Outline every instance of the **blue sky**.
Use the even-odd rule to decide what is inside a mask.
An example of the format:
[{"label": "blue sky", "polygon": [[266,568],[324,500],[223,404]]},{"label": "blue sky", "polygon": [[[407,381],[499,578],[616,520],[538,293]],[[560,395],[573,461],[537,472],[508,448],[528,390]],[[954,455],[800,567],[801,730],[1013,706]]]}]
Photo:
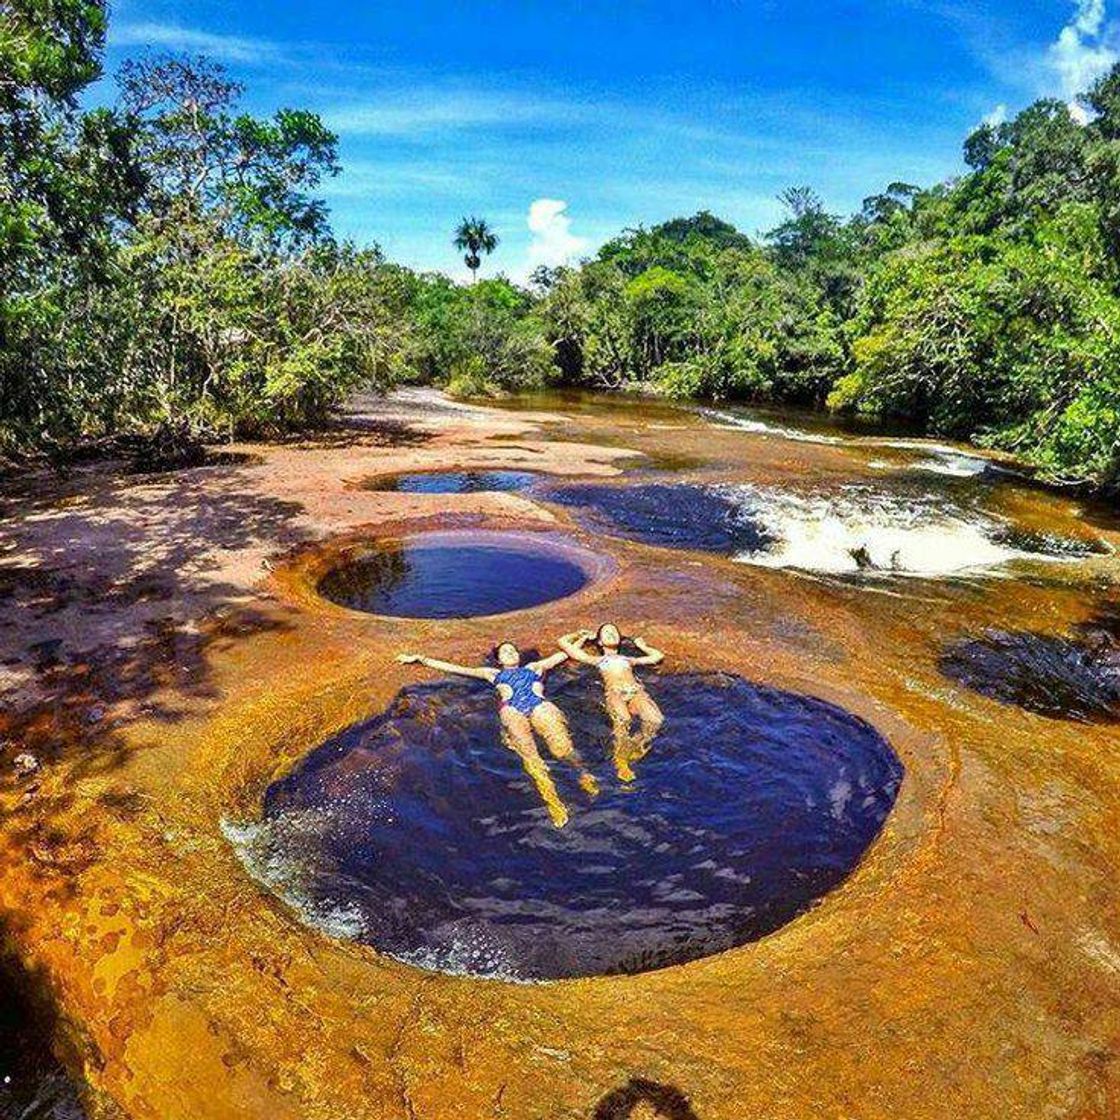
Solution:
[{"label": "blue sky", "polygon": [[325,187],[336,231],[361,243],[378,242],[390,257],[415,267],[464,272],[450,244],[450,230],[468,212],[488,217],[503,242],[485,269],[523,278],[533,266],[585,255],[623,228],[709,208],[752,234],[771,227],[782,217],[775,195],[787,185],[811,184],[835,211],[847,212],[892,179],[928,184],[960,171],[960,141],[980,120],[1012,113],[1042,94],[1068,99],[1120,56],[1120,33],[1104,0],[851,0],[840,2],[718,0],[459,3],[437,0],[379,3],[356,0],[118,0],[111,15],[107,70],[144,49],[199,51],[223,62],[247,87],[247,106],[260,113],[287,105],[315,109],[339,134],[343,173]]}]

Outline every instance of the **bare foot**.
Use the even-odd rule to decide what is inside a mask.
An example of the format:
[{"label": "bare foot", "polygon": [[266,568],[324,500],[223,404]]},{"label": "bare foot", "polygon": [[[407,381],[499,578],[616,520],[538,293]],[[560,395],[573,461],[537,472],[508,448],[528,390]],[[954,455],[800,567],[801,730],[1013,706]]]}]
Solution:
[{"label": "bare foot", "polygon": [[596,778],[591,773],[584,771],[579,778],[579,783],[582,789],[591,797],[597,797],[600,792],[600,787]]},{"label": "bare foot", "polygon": [[553,824],[558,829],[564,828],[570,818],[567,809],[561,802],[547,801],[546,806]]}]

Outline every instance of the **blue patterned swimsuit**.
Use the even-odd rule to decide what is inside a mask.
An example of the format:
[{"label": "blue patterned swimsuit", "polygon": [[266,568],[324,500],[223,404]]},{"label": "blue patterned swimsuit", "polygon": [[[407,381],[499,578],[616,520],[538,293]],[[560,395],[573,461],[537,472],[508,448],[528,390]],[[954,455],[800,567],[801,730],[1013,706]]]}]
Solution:
[{"label": "blue patterned swimsuit", "polygon": [[493,680],[495,688],[503,684],[511,690],[511,695],[507,698],[503,696],[501,700],[503,705],[507,704],[519,713],[528,716],[545,700],[535,690],[535,686],[541,682],[542,676],[528,667],[521,667],[502,669]]}]

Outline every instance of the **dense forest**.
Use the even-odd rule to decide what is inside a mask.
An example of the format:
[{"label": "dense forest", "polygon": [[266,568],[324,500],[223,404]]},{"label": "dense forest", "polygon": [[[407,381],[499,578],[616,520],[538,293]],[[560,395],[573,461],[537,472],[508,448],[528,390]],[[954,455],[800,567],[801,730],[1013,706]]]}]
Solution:
[{"label": "dense forest", "polygon": [[[263,119],[240,110],[241,88],[205,59],[150,55],[126,64],[116,76],[115,106],[85,111],[79,95],[101,72],[107,13],[99,0],[8,0],[0,17],[0,454],[65,456],[91,444],[191,446],[199,441],[271,434],[322,421],[354,388],[427,380],[468,396],[556,383],[653,391],[677,397],[792,403],[914,424],[917,429],[1014,451],[1050,477],[1116,486],[1120,471],[1120,68],[1086,91],[1082,124],[1062,101],[1040,100],[1005,124],[981,126],[963,144],[968,174],[929,189],[894,182],[847,219],[831,213],[807,187],[785,192],[788,219],[757,241],[707,212],[623,233],[578,267],[539,269],[526,289],[499,277],[462,286],[439,274],[420,274],[336,239],[315,189],[338,170],[337,140],[314,113],[289,108]],[[457,236],[474,273],[486,248],[466,221]]]}]

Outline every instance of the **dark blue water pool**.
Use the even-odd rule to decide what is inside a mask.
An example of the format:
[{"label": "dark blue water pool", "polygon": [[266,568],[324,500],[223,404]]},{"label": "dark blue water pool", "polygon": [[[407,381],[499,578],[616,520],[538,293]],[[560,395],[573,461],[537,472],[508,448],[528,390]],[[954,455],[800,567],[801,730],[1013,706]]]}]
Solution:
[{"label": "dark blue water pool", "polygon": [[1120,613],[1114,608],[1074,628],[1068,635],[1020,631],[989,631],[980,636],[963,638],[951,643],[940,656],[940,668],[949,678],[1002,703],[1016,706],[1040,715],[1083,722],[1120,722]]},{"label": "dark blue water pool", "polygon": [[420,538],[372,550],[327,572],[318,583],[319,592],[332,601],[350,608],[377,614],[413,618],[457,618],[488,615],[523,609],[570,595],[588,583],[588,573],[566,552],[533,542],[506,538],[489,543],[470,543]]},{"label": "dark blue water pool", "polygon": [[438,471],[409,473],[373,478],[363,485],[364,489],[385,492],[440,494],[455,494],[489,492],[512,492],[525,490],[539,478],[534,472],[511,470],[488,470],[484,471]]},{"label": "dark blue water pool", "polygon": [[716,489],[698,485],[650,483],[628,486],[585,484],[549,488],[541,497],[580,510],[582,521],[590,527],[610,534],[655,545],[728,554],[757,551],[773,541],[758,520],[730,496]]},{"label": "dark blue water pool", "polygon": [[245,859],[315,921],[425,968],[525,979],[640,972],[709,955],[765,935],[802,912],[851,873],[892,808],[903,771],[890,746],[867,724],[836,706],[718,673],[651,676],[649,688],[667,719],[631,784],[614,778],[610,736],[596,675],[566,671],[550,679],[550,692],[568,715],[575,740],[604,787],[594,800],[578,787],[573,769],[555,761],[548,764],[572,817],[566,828],[555,829],[517,757],[500,745],[494,700],[487,686],[447,681],[412,686],[401,691],[386,712],[328,741],[266,795],[264,820],[241,837]]}]

